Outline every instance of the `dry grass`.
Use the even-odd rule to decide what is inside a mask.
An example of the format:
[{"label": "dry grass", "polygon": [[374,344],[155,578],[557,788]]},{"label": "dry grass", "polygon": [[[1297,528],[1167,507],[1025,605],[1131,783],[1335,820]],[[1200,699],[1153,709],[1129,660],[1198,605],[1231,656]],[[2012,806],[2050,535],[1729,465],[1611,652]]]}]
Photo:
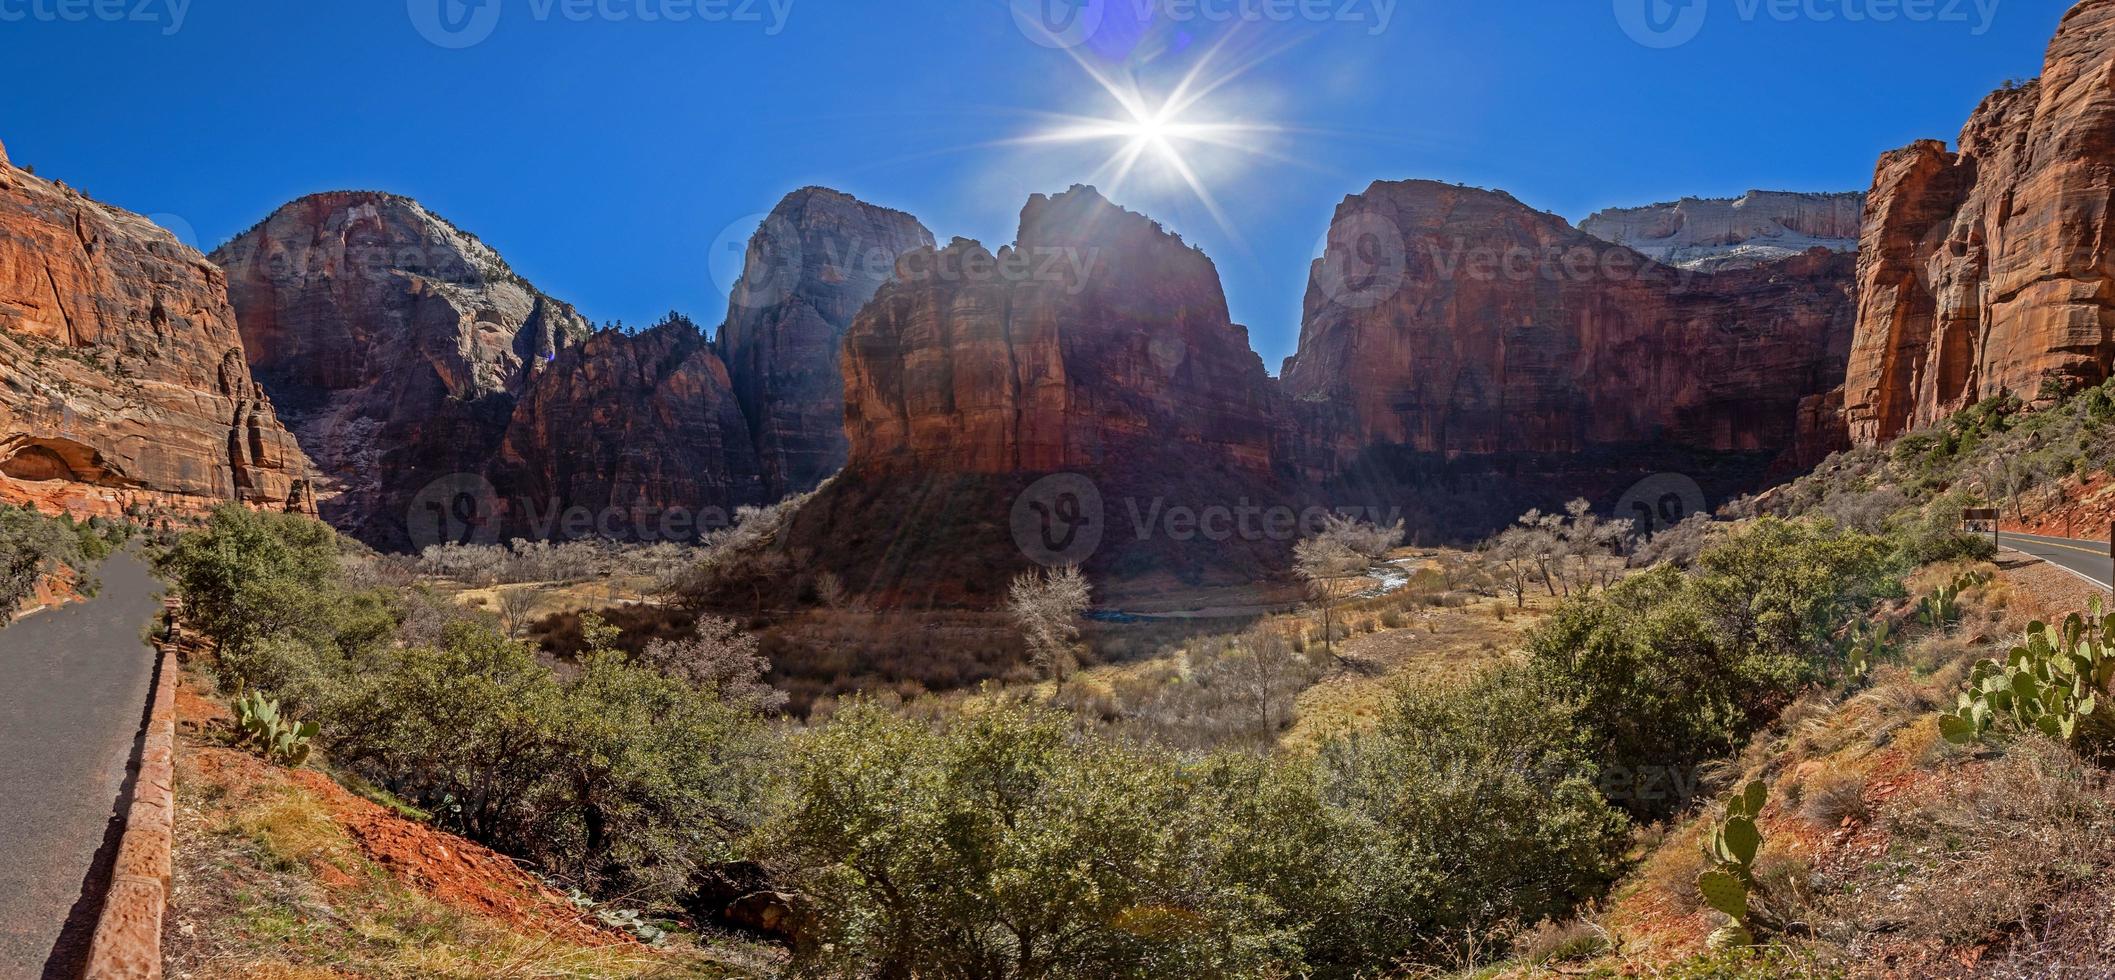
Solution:
[{"label": "dry grass", "polygon": [[165,949],[167,976],[197,980],[361,977],[529,980],[533,978],[651,978],[755,976],[769,974],[774,959],[761,948],[730,945],[708,951],[680,943],[659,951],[629,941],[588,944],[458,908],[401,881],[391,870],[369,860],[328,801],[285,771],[254,762],[205,764],[213,752],[238,761],[244,757],[186,740],[179,748],[174,878]]},{"label": "dry grass", "polygon": [[[1777,937],[1780,946],[1809,968],[1856,976],[2115,976],[2115,943],[2106,938],[2115,923],[2115,790],[2108,773],[2090,766],[2066,748],[2035,736],[1967,750],[1938,738],[1935,711],[1951,704],[1972,659],[2002,653],[2028,620],[2061,612],[2007,569],[2006,576],[1965,594],[1963,621],[1950,631],[1908,628],[1901,657],[1849,695],[1815,692],[1794,703],[1731,767],[1733,779],[1765,778],[1773,790],[1761,822],[1765,843],[1760,876],[1766,906],[1813,929],[1811,938]],[[1719,920],[1700,906],[1694,882],[1704,863],[1695,843],[1711,815],[1708,809],[1645,849],[1639,870],[1620,887],[1602,921],[1622,942],[1611,969],[1662,975],[1713,975],[1722,961],[1704,956],[1703,937]],[[1967,568],[1942,568],[1917,575],[1911,593],[1948,580]]]}]

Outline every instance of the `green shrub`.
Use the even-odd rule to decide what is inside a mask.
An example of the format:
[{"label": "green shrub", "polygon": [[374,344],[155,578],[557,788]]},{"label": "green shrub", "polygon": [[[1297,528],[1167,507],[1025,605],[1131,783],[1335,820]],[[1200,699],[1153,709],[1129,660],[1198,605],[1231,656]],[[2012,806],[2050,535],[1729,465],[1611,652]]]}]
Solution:
[{"label": "green shrub", "polygon": [[563,680],[490,625],[465,621],[447,627],[441,644],[389,653],[368,664],[327,714],[335,757],[452,828],[588,886],[667,899],[681,891],[695,866],[729,857],[728,841],[750,821],[763,747],[761,722],[753,715],[681,682],[630,664],[624,654],[592,650],[571,679]]},{"label": "green shrub", "polygon": [[1832,525],[1765,518],[1705,549],[1688,574],[1665,564],[1626,580],[1601,593],[1570,600],[1529,636],[1532,670],[1551,697],[1570,704],[1590,757],[1607,772],[1622,806],[1640,816],[1661,817],[1679,809],[1696,795],[1695,775],[1701,762],[1733,754],[1805,686],[1842,675],[1848,666],[1830,635],[1847,619],[1879,597],[1900,592],[1898,559],[1884,538],[1836,530]]},{"label": "green shrub", "polygon": [[40,579],[67,567],[77,572],[79,589],[84,595],[95,592],[91,571],[124,538],[117,536],[122,527],[95,523],[77,524],[68,517],[51,518],[29,509],[0,505],[0,626],[11,620],[17,607],[32,596]]},{"label": "green shrub", "polygon": [[161,569],[183,595],[188,622],[223,649],[241,651],[269,636],[296,635],[318,642],[329,641],[339,565],[336,536],[325,524],[297,515],[260,512],[230,503],[213,511],[203,529],[183,535],[161,561]]},{"label": "green shrub", "polygon": [[1398,693],[1375,732],[1329,745],[1323,754],[1325,797],[1341,827],[1333,852],[1343,865],[1349,913],[1329,917],[1310,942],[1310,964],[1330,975],[1352,975],[1375,964],[1407,960],[1448,964],[1470,940],[1502,952],[1511,929],[1570,914],[1582,903],[1602,896],[1625,868],[1628,822],[1597,790],[1599,771],[1580,749],[1565,706],[1546,699],[1533,678],[1521,670],[1502,670],[1473,682],[1420,685]]},{"label": "green shrub", "polygon": [[795,965],[807,973],[830,975],[1005,977],[1210,977],[1252,974],[1280,946],[1251,896],[1216,874],[1214,850],[1226,834],[1196,800],[1192,780],[1172,759],[1076,735],[1068,718],[1045,710],[1005,703],[935,727],[899,717],[866,701],[842,707],[827,727],[798,737],[769,840],[815,908],[822,945],[803,952]]}]

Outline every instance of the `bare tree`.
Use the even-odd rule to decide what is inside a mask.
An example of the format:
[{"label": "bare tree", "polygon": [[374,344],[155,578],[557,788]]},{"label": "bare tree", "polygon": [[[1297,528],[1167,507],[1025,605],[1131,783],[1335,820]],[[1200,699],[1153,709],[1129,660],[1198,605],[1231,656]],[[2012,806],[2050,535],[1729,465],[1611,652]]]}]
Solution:
[{"label": "bare tree", "polygon": [[2008,447],[1993,454],[1984,471],[1984,478],[1991,492],[2010,506],[2018,520],[2024,521],[2023,504],[2024,492],[2039,481],[2043,474],[2037,460],[2024,449],[2016,447]]},{"label": "bare tree", "polygon": [[1009,586],[1007,605],[1008,612],[1022,630],[1034,663],[1044,675],[1061,682],[1076,664],[1074,647],[1079,635],[1079,619],[1091,602],[1091,585],[1075,564],[1060,568],[1031,570],[1016,577]]},{"label": "bare tree", "polygon": [[1514,595],[1517,608],[1524,608],[1526,593],[1534,582],[1542,546],[1536,533],[1525,527],[1516,526],[1507,529],[1485,543],[1480,550],[1481,560],[1504,592]]},{"label": "bare tree", "polygon": [[723,702],[738,705],[760,713],[769,713],[783,706],[788,696],[763,680],[770,668],[770,662],[760,654],[758,640],[728,618],[701,616],[691,637],[678,642],[659,640],[649,645],[642,655],[642,663],[656,671],[717,695]]},{"label": "bare tree", "polygon": [[1322,614],[1325,654],[1340,661],[1334,650],[1334,611],[1340,603],[1362,590],[1368,572],[1374,564],[1400,545],[1405,531],[1401,521],[1387,528],[1347,517],[1329,516],[1315,535],[1300,542],[1295,549],[1295,570],[1308,586],[1310,597]]},{"label": "bare tree", "polygon": [[528,623],[537,599],[533,586],[496,586],[495,590],[498,612],[509,637],[518,636]]},{"label": "bare tree", "polygon": [[850,602],[849,592],[842,579],[833,572],[825,570],[817,575],[814,586],[817,599],[826,607],[834,610],[846,608]]},{"label": "bare tree", "polygon": [[1237,700],[1254,712],[1259,732],[1268,737],[1283,728],[1292,718],[1294,701],[1299,693],[1316,680],[1313,662],[1295,652],[1283,637],[1273,632],[1257,631],[1239,637],[1203,672],[1224,681]]}]

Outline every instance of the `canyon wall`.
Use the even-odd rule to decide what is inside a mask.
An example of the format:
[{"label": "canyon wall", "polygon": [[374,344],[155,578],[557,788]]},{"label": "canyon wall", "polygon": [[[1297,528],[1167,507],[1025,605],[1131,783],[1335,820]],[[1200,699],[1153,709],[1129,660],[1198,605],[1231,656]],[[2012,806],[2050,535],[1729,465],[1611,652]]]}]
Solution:
[{"label": "canyon wall", "polygon": [[934,244],[932,234],[911,215],[868,204],[832,189],[809,187],[788,194],[764,221],[748,244],[741,281],[735,288],[716,344],[725,358],[762,464],[766,489],[773,498],[811,490],[845,464],[848,448],[844,430],[844,381],[839,362],[844,335],[858,312],[893,273],[898,256]]},{"label": "canyon wall", "polygon": [[1316,262],[1308,290],[1300,346],[1283,373],[1287,396],[1330,417],[1321,434],[1343,466],[1378,447],[1451,459],[1517,453],[1561,455],[1644,445],[1775,456],[1792,445],[1801,400],[1838,384],[1852,326],[1851,257],[1820,248],[1779,261],[1714,273],[1675,269],[1575,229],[1561,218],[1526,207],[1506,194],[1424,181],[1379,182],[1339,206],[1324,256]]},{"label": "canyon wall", "polygon": [[1629,248],[1660,263],[1679,268],[1710,272],[1749,268],[1806,253],[1816,247],[1836,252],[1856,252],[1863,224],[1864,200],[1863,192],[1809,193],[1753,190],[1736,199],[1685,198],[1677,202],[1603,210],[1582,221],[1578,229],[1590,235]]},{"label": "canyon wall", "polygon": [[517,403],[499,449],[486,471],[496,495],[501,536],[540,539],[594,536],[626,540],[683,541],[730,524],[735,507],[767,503],[760,464],[726,368],[703,333],[687,318],[675,317],[637,335],[605,330],[564,351],[533,379]]},{"label": "canyon wall", "polygon": [[561,349],[577,344],[590,329],[573,307],[545,295],[514,273],[497,252],[405,197],[371,192],[332,192],[295,200],[215,252],[212,259],[227,271],[229,290],[253,371],[274,397],[297,437],[325,475],[321,513],[335,525],[378,547],[416,546],[406,525],[417,495],[434,481],[482,472],[508,426],[516,398]]},{"label": "canyon wall", "polygon": [[2115,364],[2115,248],[2111,248],[2110,208],[2115,181],[2115,1],[2087,0],[2069,10],[2049,48],[2042,78],[1995,92],[1972,114],[1954,152],[1932,139],[1883,156],[1877,168],[1861,247],[1857,328],[1838,423],[1817,427],[1815,440],[1835,445],[1881,443],[1982,400],[2007,393],[2033,403],[2072,387],[2104,381]]},{"label": "canyon wall", "polygon": [[273,404],[252,378],[222,272],[196,251],[139,215],[93,201],[77,191],[13,167],[0,149],[0,500],[87,515],[197,511],[226,500],[301,512],[313,508],[309,461],[275,415]]},{"label": "canyon wall", "polygon": [[1075,187],[1061,195],[1032,197],[1021,214],[1017,240],[994,253],[973,240],[914,251],[854,321],[844,344],[844,376],[849,463],[795,521],[793,542],[863,593],[906,604],[992,601],[1028,559],[1082,562],[1112,590],[1249,582],[1281,572],[1289,537],[1168,535],[1155,521],[1165,512],[1219,506],[1284,504],[1295,492],[1275,451],[1282,424],[1275,384],[1231,317],[1211,259],[1147,217],[1116,207],[1091,188]]}]

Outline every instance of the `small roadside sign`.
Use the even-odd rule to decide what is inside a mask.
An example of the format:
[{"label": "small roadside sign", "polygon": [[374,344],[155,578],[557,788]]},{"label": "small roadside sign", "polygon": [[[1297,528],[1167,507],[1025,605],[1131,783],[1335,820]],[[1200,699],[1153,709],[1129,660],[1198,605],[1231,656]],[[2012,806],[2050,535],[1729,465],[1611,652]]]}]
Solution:
[{"label": "small roadside sign", "polygon": [[1963,514],[1963,529],[1973,532],[1989,531],[1994,545],[2000,544],[1999,531],[1999,524],[2002,515],[1998,508],[1965,508]]}]

